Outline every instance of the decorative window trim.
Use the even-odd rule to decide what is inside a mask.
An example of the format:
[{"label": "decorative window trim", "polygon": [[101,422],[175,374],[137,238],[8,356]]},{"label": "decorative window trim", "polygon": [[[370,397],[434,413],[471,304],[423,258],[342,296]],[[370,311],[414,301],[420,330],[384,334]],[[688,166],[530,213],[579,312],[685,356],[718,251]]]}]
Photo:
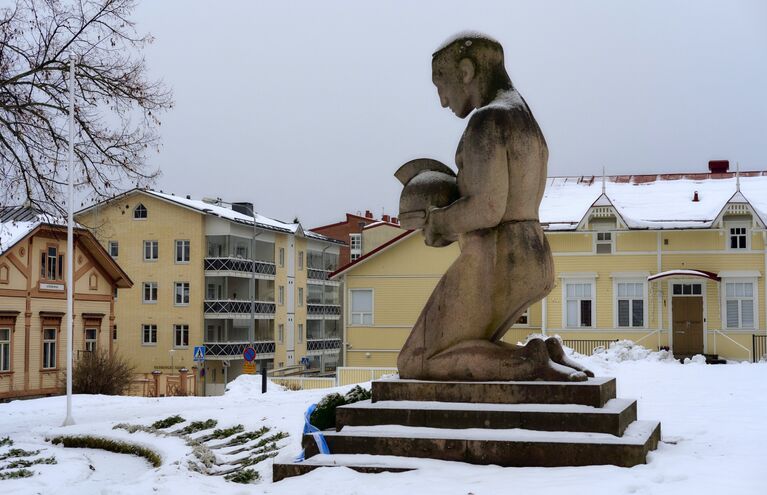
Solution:
[{"label": "decorative window trim", "polygon": [[[593,254],[600,255],[607,255],[615,253],[615,241],[616,237],[615,232],[609,231],[597,231],[593,233],[593,243],[592,250]],[[598,252],[598,245],[610,245],[610,251],[602,253]],[[609,236],[609,239],[599,239],[600,236]]]},{"label": "decorative window trim", "polygon": [[[741,220],[735,221],[726,221],[724,224],[726,249],[727,251],[742,252],[751,251],[752,223],[751,221]],[[731,242],[733,235],[743,235],[745,238],[745,247],[732,247]],[[745,233],[741,234],[734,234],[730,231],[736,228],[741,228],[745,229]]]},{"label": "decorative window trim", "polygon": [[[562,276],[564,279],[562,283],[562,329],[597,329],[596,308],[597,304],[596,277],[566,277]],[[568,318],[567,305],[568,301],[567,292],[567,284],[591,284],[591,295],[589,299],[591,302],[591,326],[582,326],[579,321],[578,326],[572,326],[568,325]]]},{"label": "decorative window trim", "polygon": [[10,267],[5,263],[1,263],[0,266],[0,284],[7,284],[9,283],[10,275]]},{"label": "decorative window trim", "polygon": [[[613,323],[616,329],[644,329],[648,328],[649,305],[648,288],[648,284],[646,278],[627,277],[614,277],[612,289],[613,291]],[[635,326],[630,323],[627,327],[619,325],[619,299],[637,300],[637,297],[619,297],[618,292],[618,285],[623,283],[642,284],[643,317],[643,324],[640,326]],[[631,321],[631,304],[629,310],[630,312],[629,317]]]},{"label": "decorative window trim", "polygon": [[[58,369],[58,356],[60,325],[60,319],[59,321],[59,327],[51,325],[43,325],[41,329],[41,346],[40,351],[41,355],[40,366],[41,370],[46,372],[55,371]],[[48,362],[46,362],[46,349],[49,349],[52,343],[53,350],[52,353],[48,350]],[[53,339],[47,338],[46,334],[49,331],[53,331]],[[50,362],[51,358],[53,366],[45,366],[48,364],[52,364]]]},{"label": "decorative window trim", "polygon": [[349,234],[350,240],[349,246],[350,252],[350,261],[354,261],[362,256],[362,233],[353,233]]},{"label": "decorative window trim", "polygon": [[133,220],[147,220],[148,216],[148,211],[146,207],[140,202],[133,210]]},{"label": "decorative window trim", "polygon": [[92,290],[98,290],[98,279],[99,279],[98,275],[94,272],[89,275],[89,289]]},{"label": "decorative window trim", "polygon": [[[99,329],[96,327],[88,325],[83,330],[83,349],[87,352],[92,352],[98,350],[98,337]],[[87,338],[90,331],[92,331],[95,336],[91,339]],[[93,343],[93,349],[89,349],[89,343]]]},{"label": "decorative window trim", "polygon": [[[11,373],[13,370],[13,343],[14,325],[0,324],[0,374],[7,373]],[[4,345],[8,347],[7,359],[3,350]],[[7,340],[2,336],[7,330]]]},{"label": "decorative window trim", "polygon": [[[723,278],[720,284],[720,290],[722,291],[721,304],[721,326],[724,331],[741,331],[745,330],[752,331],[759,329],[760,320],[759,291],[759,284],[757,278],[753,277],[730,277]],[[727,304],[728,300],[743,300],[746,299],[752,299],[753,325],[749,326],[743,326],[742,321],[742,313],[741,304],[739,304],[738,315],[738,327],[727,327]],[[751,283],[753,297],[727,296],[727,283]]]}]

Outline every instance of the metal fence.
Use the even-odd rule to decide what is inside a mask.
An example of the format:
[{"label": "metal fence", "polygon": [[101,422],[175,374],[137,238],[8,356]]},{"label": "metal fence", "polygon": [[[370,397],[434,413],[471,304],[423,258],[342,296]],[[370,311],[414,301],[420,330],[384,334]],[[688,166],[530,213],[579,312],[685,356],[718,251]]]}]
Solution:
[{"label": "metal fence", "polygon": [[[209,314],[249,314],[251,311],[251,301],[245,300],[204,300],[204,313]],[[255,301],[255,315],[274,315],[276,306],[274,302]]]},{"label": "metal fence", "polygon": [[[225,257],[227,258],[213,258],[209,257],[204,259],[204,270],[209,271],[219,271],[240,272],[249,274],[253,272],[253,261],[248,259]],[[276,272],[276,268],[274,263],[259,261],[255,261],[255,271],[257,275],[269,275],[274,276]]]},{"label": "metal fence", "polygon": [[324,304],[307,304],[307,314],[311,316],[313,315],[328,316],[339,316],[341,313],[341,309],[340,305]]},{"label": "metal fence", "polygon": [[767,357],[767,335],[760,335],[752,334],[752,350],[753,362],[759,362],[763,358]]},{"label": "metal fence", "polygon": [[608,349],[612,343],[617,342],[619,339],[562,339],[563,346],[564,345],[571,348],[578,353],[586,355],[593,355],[595,349],[600,348]]}]

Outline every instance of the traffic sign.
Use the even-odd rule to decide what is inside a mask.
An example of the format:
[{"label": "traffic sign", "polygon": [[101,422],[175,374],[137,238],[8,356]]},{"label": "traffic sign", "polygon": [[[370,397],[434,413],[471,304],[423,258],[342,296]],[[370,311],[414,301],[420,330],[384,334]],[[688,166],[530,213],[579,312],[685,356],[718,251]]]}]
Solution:
[{"label": "traffic sign", "polygon": [[252,362],[246,362],[244,363],[243,364],[243,374],[253,375],[256,374],[256,364]]},{"label": "traffic sign", "polygon": [[194,352],[193,354],[195,363],[196,362],[203,362],[205,359],[205,346],[195,346],[194,348]]},{"label": "traffic sign", "polygon": [[252,347],[248,347],[244,350],[243,354],[244,360],[249,363],[255,360],[256,356],[256,352],[254,348]]}]

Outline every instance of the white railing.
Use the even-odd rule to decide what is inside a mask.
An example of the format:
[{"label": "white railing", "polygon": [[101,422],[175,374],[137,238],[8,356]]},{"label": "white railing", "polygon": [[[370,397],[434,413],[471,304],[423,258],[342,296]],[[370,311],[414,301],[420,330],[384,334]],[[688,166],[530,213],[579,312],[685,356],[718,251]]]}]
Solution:
[{"label": "white railing", "polygon": [[270,380],[274,383],[282,386],[291,390],[306,390],[328,388],[336,387],[336,379],[332,377],[271,377]]},{"label": "white railing", "polygon": [[336,381],[338,386],[360,383],[379,379],[383,376],[398,373],[398,369],[394,367],[337,367]]},{"label": "white railing", "polygon": [[742,349],[747,353],[749,362],[753,360],[752,350],[741,344],[724,333],[719,330],[711,330],[714,334],[714,354],[718,354],[717,351],[717,335],[720,335]]}]

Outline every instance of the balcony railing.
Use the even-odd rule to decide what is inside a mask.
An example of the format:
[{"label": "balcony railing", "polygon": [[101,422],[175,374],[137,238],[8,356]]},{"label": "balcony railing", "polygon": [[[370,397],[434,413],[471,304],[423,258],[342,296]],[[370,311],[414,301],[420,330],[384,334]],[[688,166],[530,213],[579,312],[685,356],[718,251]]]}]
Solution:
[{"label": "balcony railing", "polygon": [[307,304],[307,314],[311,316],[340,316],[341,312],[341,306],[332,304]]},{"label": "balcony railing", "polygon": [[[229,257],[216,258],[212,257],[208,257],[204,259],[204,271],[217,271],[236,272],[245,275],[253,274],[253,261],[248,259]],[[276,268],[274,263],[259,261],[255,261],[255,271],[257,275],[263,275],[274,276],[276,272]]]},{"label": "balcony railing", "polygon": [[307,339],[307,352],[316,351],[331,351],[340,350],[342,343],[341,339],[334,338],[332,339]]},{"label": "balcony railing", "polygon": [[312,268],[308,268],[307,272],[307,276],[309,279],[322,280],[328,280],[329,275],[333,271]]},{"label": "balcony railing", "polygon": [[[206,355],[206,359],[213,358],[242,358],[244,350],[251,344],[248,342],[204,342]],[[275,350],[275,341],[258,341],[253,343],[256,351],[256,359],[264,357],[273,357]]]},{"label": "balcony railing", "polygon": [[[234,314],[249,315],[251,312],[251,301],[245,300],[204,300],[204,314]],[[274,315],[275,311],[275,302],[255,301],[255,311],[256,315]]]}]

